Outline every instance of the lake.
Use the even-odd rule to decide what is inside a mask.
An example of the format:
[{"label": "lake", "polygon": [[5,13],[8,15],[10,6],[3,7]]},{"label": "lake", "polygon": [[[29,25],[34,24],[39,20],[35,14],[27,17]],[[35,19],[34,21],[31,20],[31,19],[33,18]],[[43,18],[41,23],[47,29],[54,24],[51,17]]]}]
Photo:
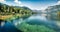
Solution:
[{"label": "lake", "polygon": [[25,22],[29,24],[30,25],[44,25],[45,26],[58,32],[60,32],[60,27],[59,23],[60,23],[59,21],[49,19],[45,16],[43,15],[36,14],[32,15],[28,17],[19,18],[11,21],[12,22],[8,21],[4,21],[0,20],[0,24],[1,22],[0,27],[0,32],[24,32],[19,29],[21,24],[21,23]]}]

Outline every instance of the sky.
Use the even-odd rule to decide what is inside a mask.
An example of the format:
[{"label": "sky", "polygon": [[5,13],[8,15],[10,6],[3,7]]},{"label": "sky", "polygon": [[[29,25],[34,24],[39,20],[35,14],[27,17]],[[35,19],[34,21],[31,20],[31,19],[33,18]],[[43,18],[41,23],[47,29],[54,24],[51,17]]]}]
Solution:
[{"label": "sky", "polygon": [[0,3],[2,3],[12,6],[24,6],[28,7],[33,10],[43,10],[47,8],[48,6],[59,5],[60,4],[60,0],[0,0]]}]

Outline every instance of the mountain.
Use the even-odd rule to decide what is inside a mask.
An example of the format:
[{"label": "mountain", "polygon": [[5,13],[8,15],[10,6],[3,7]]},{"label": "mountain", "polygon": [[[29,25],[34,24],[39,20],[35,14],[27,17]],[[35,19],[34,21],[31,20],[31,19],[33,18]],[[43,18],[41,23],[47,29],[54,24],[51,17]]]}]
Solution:
[{"label": "mountain", "polygon": [[25,13],[30,12],[28,13],[32,12],[30,8],[23,6],[24,7],[16,6],[10,6],[6,4],[0,3],[0,12],[7,13],[14,13],[12,12],[17,13],[23,13],[23,12]]},{"label": "mountain", "polygon": [[49,13],[60,11],[60,5],[56,5],[54,6],[50,6],[44,11],[47,11]]},{"label": "mountain", "polygon": [[54,20],[59,19],[60,19],[60,15],[59,17],[60,13],[60,5],[56,5],[54,6],[50,6],[44,11],[48,11],[46,12],[48,16],[49,15],[51,19],[56,19]]},{"label": "mountain", "polygon": [[38,13],[38,14],[42,13],[42,10],[32,10],[32,12]]}]

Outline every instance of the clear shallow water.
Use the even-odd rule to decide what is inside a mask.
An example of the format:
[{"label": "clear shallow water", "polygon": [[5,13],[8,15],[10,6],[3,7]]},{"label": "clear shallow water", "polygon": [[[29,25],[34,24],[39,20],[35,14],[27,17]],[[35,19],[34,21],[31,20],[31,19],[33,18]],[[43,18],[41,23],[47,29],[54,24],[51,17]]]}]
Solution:
[{"label": "clear shallow water", "polygon": [[45,26],[55,30],[58,32],[60,32],[60,28],[57,24],[56,21],[50,20],[48,20],[45,16],[37,15],[33,15],[27,18],[21,18],[13,20],[11,21],[13,22],[1,22],[3,23],[2,26],[0,24],[1,32],[10,32],[8,31],[13,32],[23,32],[17,29],[20,28],[16,25],[19,25],[25,21],[29,24],[32,25],[45,25]]},{"label": "clear shallow water", "polygon": [[9,22],[3,22],[5,23],[2,27],[0,24],[0,32],[23,32],[19,30],[11,23]]},{"label": "clear shallow water", "polygon": [[52,19],[48,20],[45,16],[38,15],[34,15],[26,19],[27,23],[31,25],[43,25],[49,28],[53,29],[58,32],[60,32],[60,26],[58,25],[56,20],[50,20]]}]

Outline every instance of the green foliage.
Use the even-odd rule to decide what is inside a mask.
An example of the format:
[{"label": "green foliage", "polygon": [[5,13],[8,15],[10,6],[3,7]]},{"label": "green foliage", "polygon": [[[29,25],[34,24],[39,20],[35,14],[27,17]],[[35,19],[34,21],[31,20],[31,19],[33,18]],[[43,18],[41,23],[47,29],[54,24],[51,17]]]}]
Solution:
[{"label": "green foliage", "polygon": [[27,8],[29,7],[24,7],[14,6],[10,6],[0,3],[0,9],[1,7],[0,12],[2,14],[1,12],[5,13],[9,13],[13,14],[17,13],[24,14],[28,14],[32,13],[31,9]]},{"label": "green foliage", "polygon": [[43,25],[31,25],[24,22],[25,23],[23,23],[20,25],[18,25],[18,29],[19,29],[24,32],[56,32],[54,30],[47,27]]},{"label": "green foliage", "polygon": [[[12,20],[22,16],[29,15],[33,14],[32,13],[31,9],[27,8],[29,7],[25,7],[15,6],[9,6],[5,4],[0,3],[0,9],[1,7],[0,11],[0,15],[4,16],[7,15],[12,15],[12,17],[7,20]],[[5,18],[7,18],[6,16]],[[18,14],[19,14],[19,15],[18,16]]]}]

